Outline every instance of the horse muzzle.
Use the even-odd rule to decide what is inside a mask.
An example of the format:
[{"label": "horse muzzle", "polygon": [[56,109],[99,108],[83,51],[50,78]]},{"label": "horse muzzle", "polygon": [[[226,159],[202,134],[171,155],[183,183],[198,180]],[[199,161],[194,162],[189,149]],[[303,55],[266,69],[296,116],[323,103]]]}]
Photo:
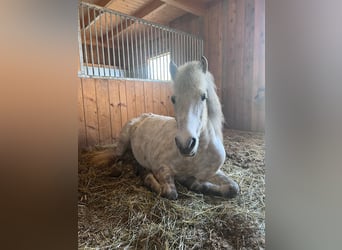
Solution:
[{"label": "horse muzzle", "polygon": [[183,145],[177,137],[175,137],[175,142],[177,147],[182,155],[187,157],[191,157],[195,156],[196,152],[195,148],[196,148],[197,141],[196,138],[189,138],[184,145]]}]

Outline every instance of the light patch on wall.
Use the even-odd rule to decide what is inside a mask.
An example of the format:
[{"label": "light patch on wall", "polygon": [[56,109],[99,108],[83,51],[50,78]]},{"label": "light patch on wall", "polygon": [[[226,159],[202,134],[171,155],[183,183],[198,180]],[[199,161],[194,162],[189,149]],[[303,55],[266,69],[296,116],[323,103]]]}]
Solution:
[{"label": "light patch on wall", "polygon": [[149,77],[150,79],[165,80],[171,80],[171,77],[169,71],[169,64],[171,59],[170,52],[168,52],[148,59],[148,67]]}]

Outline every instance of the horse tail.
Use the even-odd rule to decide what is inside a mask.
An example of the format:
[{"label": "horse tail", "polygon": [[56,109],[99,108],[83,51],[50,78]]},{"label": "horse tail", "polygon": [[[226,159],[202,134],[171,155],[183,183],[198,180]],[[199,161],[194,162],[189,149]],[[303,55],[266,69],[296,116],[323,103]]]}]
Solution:
[{"label": "horse tail", "polygon": [[96,166],[107,166],[113,163],[114,163],[116,157],[115,156],[115,150],[113,145],[110,145],[112,146],[105,149],[102,149],[98,151],[94,151],[88,154],[88,156],[90,159],[90,161],[91,165]]},{"label": "horse tail", "polygon": [[131,125],[128,121],[121,131],[119,137],[118,141],[114,144],[107,145],[103,146],[100,150],[96,150],[88,153],[87,156],[90,160],[91,165],[99,167],[100,166],[108,166],[114,163],[119,157],[123,156],[125,152],[126,152],[130,145],[130,131],[132,126]]}]

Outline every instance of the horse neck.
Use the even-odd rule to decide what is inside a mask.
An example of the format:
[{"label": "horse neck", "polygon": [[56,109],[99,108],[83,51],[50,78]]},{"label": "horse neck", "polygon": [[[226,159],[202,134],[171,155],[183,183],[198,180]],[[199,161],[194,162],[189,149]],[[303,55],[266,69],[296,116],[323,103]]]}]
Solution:
[{"label": "horse neck", "polygon": [[204,127],[201,134],[201,140],[206,143],[204,144],[208,144],[213,140],[217,140],[217,139],[223,142],[222,129],[222,123],[219,123],[218,125],[217,121],[212,121],[208,115],[207,125],[206,123],[205,129]]}]

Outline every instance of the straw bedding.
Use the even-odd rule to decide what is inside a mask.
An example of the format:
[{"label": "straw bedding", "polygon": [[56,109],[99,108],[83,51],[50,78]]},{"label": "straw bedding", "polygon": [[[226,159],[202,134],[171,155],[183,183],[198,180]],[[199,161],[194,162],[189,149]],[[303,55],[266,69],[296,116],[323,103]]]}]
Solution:
[{"label": "straw bedding", "polygon": [[[178,201],[171,201],[161,197],[144,187],[142,181],[136,174],[136,163],[131,153],[127,153],[124,158],[113,166],[95,167],[90,164],[91,151],[81,153],[79,157],[78,210],[78,243],[80,249],[265,249],[265,184],[264,135],[260,133],[245,132],[233,130],[224,130],[224,143],[227,155],[223,170],[231,176],[240,185],[241,193],[237,198],[230,200],[193,193],[177,183],[176,184],[179,195]],[[101,150],[101,148],[95,148],[92,150]]]}]

